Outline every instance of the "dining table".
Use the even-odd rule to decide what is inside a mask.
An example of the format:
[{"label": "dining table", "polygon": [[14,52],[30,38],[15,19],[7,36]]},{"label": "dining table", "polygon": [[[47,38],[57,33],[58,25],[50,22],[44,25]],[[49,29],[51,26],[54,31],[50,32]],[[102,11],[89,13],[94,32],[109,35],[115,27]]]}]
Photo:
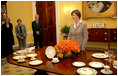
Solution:
[{"label": "dining table", "polygon": [[[87,67],[95,69],[97,71],[97,75],[105,75],[101,73],[101,69],[103,69],[103,67],[101,68],[94,68],[90,66],[89,65],[90,62],[95,62],[93,61],[97,62],[101,62],[105,64],[106,64],[105,58],[96,58],[92,56],[92,54],[97,53],[105,53],[102,51],[81,51],[80,53],[72,54],[71,56],[67,57],[59,58],[59,62],[57,63],[52,63],[52,59],[47,58],[45,54],[45,52],[46,48],[39,48],[35,49],[35,51],[36,55],[37,53],[37,57],[35,57],[39,60],[42,60],[43,62],[42,64],[38,65],[30,65],[29,62],[31,61],[30,58],[26,58],[25,60],[27,61],[20,63],[16,60],[13,59],[14,55],[15,54],[9,54],[11,55],[7,56],[7,60],[9,63],[21,66],[35,69],[39,70],[43,70],[44,71],[53,73],[61,75],[80,75],[77,73],[77,69],[82,68],[82,67],[76,67],[72,65],[72,63],[77,61],[84,62],[86,65],[84,67]],[[112,75],[117,75],[117,69],[114,68],[112,64],[113,63],[109,64],[110,68],[113,72]]]}]

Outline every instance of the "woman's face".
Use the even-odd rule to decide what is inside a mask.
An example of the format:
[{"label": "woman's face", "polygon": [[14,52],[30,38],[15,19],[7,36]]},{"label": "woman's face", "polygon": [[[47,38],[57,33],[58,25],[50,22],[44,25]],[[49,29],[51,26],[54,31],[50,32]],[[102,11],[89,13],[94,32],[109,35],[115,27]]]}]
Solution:
[{"label": "woman's face", "polygon": [[20,20],[16,23],[21,24],[21,21]]},{"label": "woman's face", "polygon": [[75,21],[79,19],[79,17],[75,14],[77,13],[73,13],[72,16],[73,20],[75,20]]},{"label": "woman's face", "polygon": [[7,23],[9,23],[9,19],[7,17],[6,22]]}]

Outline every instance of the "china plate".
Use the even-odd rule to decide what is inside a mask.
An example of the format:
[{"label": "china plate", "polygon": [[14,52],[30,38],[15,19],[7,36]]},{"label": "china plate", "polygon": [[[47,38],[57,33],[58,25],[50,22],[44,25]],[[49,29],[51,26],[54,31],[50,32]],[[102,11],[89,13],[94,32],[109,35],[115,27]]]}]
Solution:
[{"label": "china plate", "polygon": [[108,56],[106,54],[102,53],[96,53],[91,55],[94,57],[97,58],[107,58]]},{"label": "china plate", "polygon": [[100,68],[104,67],[104,64],[100,62],[90,62],[89,65],[90,66],[94,68]]},{"label": "china plate", "polygon": [[17,59],[24,57],[22,58],[26,58],[26,56],[14,56],[13,59],[15,60],[19,60]]},{"label": "china plate", "polygon": [[113,72],[111,70],[107,71],[106,72],[104,68],[103,70],[102,68],[101,73],[106,74],[112,74]]},{"label": "china plate", "polygon": [[27,57],[36,57],[38,55],[36,54],[28,54]]},{"label": "china plate", "polygon": [[21,61],[18,60],[19,63],[24,62],[25,62],[25,59]]},{"label": "china plate", "polygon": [[113,66],[116,70],[117,68],[117,61],[114,61],[113,64]]},{"label": "china plate", "polygon": [[30,51],[30,52],[35,49],[35,46],[28,48]]},{"label": "china plate", "polygon": [[117,69],[117,66],[112,66],[116,69]]},{"label": "china plate", "polygon": [[88,67],[85,67],[77,69],[77,73],[81,75],[96,75],[97,73],[98,72],[94,69]]},{"label": "china plate", "polygon": [[18,50],[20,51],[17,51],[15,52],[20,54],[26,50]]},{"label": "china plate", "polygon": [[29,64],[32,65],[39,65],[43,63],[43,61],[41,60],[33,60],[35,61],[30,61]]},{"label": "china plate", "polygon": [[76,67],[82,67],[86,65],[84,62],[82,62],[76,61],[78,62],[73,62],[72,65]]},{"label": "china plate", "polygon": [[54,47],[52,46],[48,46],[46,49],[45,54],[47,57],[51,59],[55,56],[56,52]]}]

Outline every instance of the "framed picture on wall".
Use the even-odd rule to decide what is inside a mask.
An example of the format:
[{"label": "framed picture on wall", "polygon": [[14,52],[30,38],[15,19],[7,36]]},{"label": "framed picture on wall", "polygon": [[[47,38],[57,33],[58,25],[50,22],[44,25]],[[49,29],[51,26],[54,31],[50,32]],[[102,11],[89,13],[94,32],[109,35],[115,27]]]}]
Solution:
[{"label": "framed picture on wall", "polygon": [[5,20],[7,16],[7,11],[6,2],[8,1],[1,1],[1,24],[4,24],[5,22]]},{"label": "framed picture on wall", "polygon": [[117,1],[83,1],[82,4],[82,11],[83,15],[82,15],[84,20],[85,19],[100,17],[98,18],[103,17],[116,18],[117,18]]}]

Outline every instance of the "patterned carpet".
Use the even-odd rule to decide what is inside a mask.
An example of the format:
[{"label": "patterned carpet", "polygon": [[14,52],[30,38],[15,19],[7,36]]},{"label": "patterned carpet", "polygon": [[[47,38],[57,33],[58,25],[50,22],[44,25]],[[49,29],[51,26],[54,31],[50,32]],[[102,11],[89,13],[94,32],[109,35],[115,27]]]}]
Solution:
[{"label": "patterned carpet", "polygon": [[11,64],[6,61],[6,58],[2,58],[4,59],[1,59],[1,74],[4,75],[33,75],[34,74],[36,70],[34,69],[23,67]]},{"label": "patterned carpet", "polygon": [[[1,59],[1,75],[32,75],[37,71],[34,69],[24,67],[11,64],[7,62],[6,58],[2,58],[4,59]],[[57,75],[53,73],[50,73],[48,72],[49,75]]]}]

